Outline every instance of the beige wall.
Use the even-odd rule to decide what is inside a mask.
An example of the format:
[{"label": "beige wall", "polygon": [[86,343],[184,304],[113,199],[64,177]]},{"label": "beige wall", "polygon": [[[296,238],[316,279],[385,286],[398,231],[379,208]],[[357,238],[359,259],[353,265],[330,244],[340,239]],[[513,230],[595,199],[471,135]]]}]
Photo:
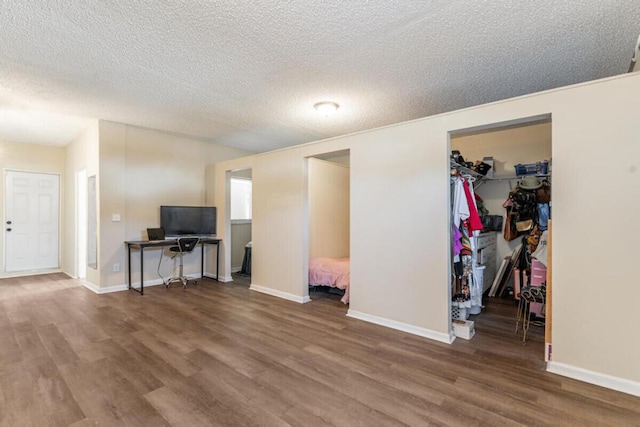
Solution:
[{"label": "beige wall", "polygon": [[312,158],[308,160],[309,204],[309,258],[322,257],[342,258],[349,256],[350,214],[349,209],[349,202],[350,198],[349,185],[350,174],[348,165],[338,164]]},{"label": "beige wall", "polygon": [[525,125],[511,126],[504,128],[451,137],[451,150],[458,149],[467,161],[481,160],[485,156],[494,156],[494,173],[495,177],[515,176],[514,164],[523,163],[529,163],[551,159],[551,141],[552,123],[548,121]]},{"label": "beige wall", "polygon": [[[564,367],[573,377],[587,371],[597,381],[628,385],[640,393],[640,371],[636,366],[640,356],[640,341],[633,336],[640,328],[640,320],[634,311],[620,301],[629,291],[629,267],[635,263],[635,251],[628,251],[629,225],[640,212],[640,201],[630,196],[640,192],[640,145],[638,139],[635,99],[628,94],[640,91],[640,76],[636,73],[472,108],[370,131],[215,165],[213,197],[219,207],[225,206],[224,171],[241,166],[253,167],[254,197],[253,241],[254,249],[252,282],[281,295],[304,296],[306,268],[305,195],[305,157],[342,149],[351,149],[351,315],[443,340],[450,335],[449,283],[449,132],[551,114],[553,125],[554,245],[553,368]],[[606,227],[597,226],[614,211],[623,216],[620,221],[608,221]]]},{"label": "beige wall", "polygon": [[[476,193],[482,197],[486,207],[492,215],[505,215],[505,210],[502,206],[512,188],[516,187],[517,179],[508,180],[504,177],[515,177],[514,165],[520,163],[534,163],[538,161],[551,160],[552,144],[552,122],[543,122],[474,133],[470,135],[451,137],[451,150],[458,149],[467,161],[481,160],[485,156],[494,156],[495,176],[496,180],[487,180],[476,184]],[[499,232],[497,244],[496,267],[497,269],[505,256],[510,256],[515,248],[521,243],[521,239],[517,239],[507,242]]]},{"label": "beige wall", "polygon": [[[100,245],[101,289],[126,284],[126,259],[125,240],[140,240],[146,237],[146,228],[159,226],[160,205],[186,205],[197,206],[205,204],[205,166],[210,163],[250,154],[246,151],[217,145],[206,142],[113,122],[100,121]],[[146,250],[144,280],[160,280],[157,271],[161,250]],[[185,274],[200,274],[200,257],[195,255],[184,258]],[[139,255],[136,251],[132,257],[132,271],[134,284],[140,281]],[[172,273],[174,265],[165,258],[161,268],[161,274],[166,277]],[[210,265],[215,263],[212,250],[207,257]],[[120,263],[120,272],[113,272],[113,263]],[[121,222],[111,221],[114,214],[120,214]]]},{"label": "beige wall", "polygon": [[[77,277],[78,272],[77,259],[77,238],[76,185],[76,173],[84,168],[87,173],[87,177],[98,174],[98,123],[96,119],[88,129],[64,147],[65,157],[65,177],[64,191],[66,195],[64,202],[64,212],[62,216],[65,226],[63,253],[63,261],[64,271],[72,277]],[[87,281],[93,284],[98,284],[100,279],[98,270],[87,267]]]},{"label": "beige wall", "polygon": [[[60,206],[63,207],[65,198],[65,179],[64,175],[65,155],[64,147],[49,146],[45,145],[12,142],[0,140],[0,166],[3,172],[3,183],[0,189],[0,212],[4,213],[5,189],[5,180],[4,176],[7,170],[56,174],[60,175],[60,184],[61,202]],[[61,222],[60,236],[61,248],[61,269],[64,269],[65,260],[62,254],[65,234],[65,223]],[[5,270],[5,262],[4,239],[2,239],[0,246],[0,257],[2,265],[2,269],[0,273],[0,277],[6,277]],[[62,208],[61,218],[63,218],[64,212]],[[3,224],[7,220],[3,218]]]}]

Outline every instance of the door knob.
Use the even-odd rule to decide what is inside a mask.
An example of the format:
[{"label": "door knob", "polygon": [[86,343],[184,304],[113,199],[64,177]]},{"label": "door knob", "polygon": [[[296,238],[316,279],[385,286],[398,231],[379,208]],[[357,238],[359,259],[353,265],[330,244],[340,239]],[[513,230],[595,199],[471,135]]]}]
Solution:
[{"label": "door knob", "polygon": [[7,228],[6,231],[11,231],[12,229],[11,228]]},{"label": "door knob", "polygon": [[12,220],[11,222],[10,220],[6,222],[8,225],[12,224]]}]

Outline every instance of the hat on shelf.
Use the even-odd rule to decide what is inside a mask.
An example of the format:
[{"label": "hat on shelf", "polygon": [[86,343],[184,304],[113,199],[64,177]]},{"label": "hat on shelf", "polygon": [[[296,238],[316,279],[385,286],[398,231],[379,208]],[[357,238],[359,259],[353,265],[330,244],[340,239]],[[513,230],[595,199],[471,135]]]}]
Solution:
[{"label": "hat on shelf", "polygon": [[541,180],[538,178],[534,176],[527,176],[518,182],[519,187],[525,190],[535,190],[539,188],[543,185]]}]

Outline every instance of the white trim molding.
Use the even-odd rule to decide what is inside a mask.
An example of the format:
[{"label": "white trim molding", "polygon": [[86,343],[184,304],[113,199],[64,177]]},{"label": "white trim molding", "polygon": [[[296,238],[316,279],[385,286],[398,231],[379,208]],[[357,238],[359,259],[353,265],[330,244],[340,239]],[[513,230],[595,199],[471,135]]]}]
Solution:
[{"label": "white trim molding", "polygon": [[547,365],[547,371],[556,374],[607,388],[640,397],[640,382],[630,380],[601,373],[592,371],[566,364],[550,361]]},{"label": "white trim molding", "polygon": [[251,290],[273,296],[295,302],[303,304],[311,301],[309,296],[300,296],[266,287],[254,284],[251,284],[249,288]]},{"label": "white trim molding", "polygon": [[[86,288],[97,294],[104,294],[129,290],[128,286],[127,284],[115,285],[103,288],[99,287],[92,283],[88,281],[84,280],[82,283]],[[160,279],[153,280],[145,281],[144,284],[145,288],[153,286],[163,285],[163,281]],[[135,282],[131,285],[138,290],[140,286],[140,282]],[[200,276],[189,276],[190,280],[198,279]]]},{"label": "white trim molding", "polygon": [[53,269],[37,270],[22,271],[14,272],[8,272],[10,273],[4,272],[0,273],[0,279],[8,278],[23,277],[33,276],[40,275],[56,273],[63,273],[72,278],[76,278],[66,272],[58,268]]},{"label": "white trim molding", "polygon": [[127,284],[110,286],[110,287],[101,288],[91,282],[83,281],[82,284],[88,289],[97,294],[103,294],[128,290]]},{"label": "white trim molding", "polygon": [[420,327],[389,319],[368,314],[349,309],[346,316],[361,320],[398,330],[448,344],[450,344],[456,339],[452,332],[447,334]]},{"label": "white trim molding", "polygon": [[[225,275],[227,276],[220,275],[218,279],[218,282],[226,283],[231,282],[233,282],[233,279],[231,275]],[[212,274],[208,276],[210,277],[214,277],[216,276]],[[213,280],[215,280],[214,278]]]}]

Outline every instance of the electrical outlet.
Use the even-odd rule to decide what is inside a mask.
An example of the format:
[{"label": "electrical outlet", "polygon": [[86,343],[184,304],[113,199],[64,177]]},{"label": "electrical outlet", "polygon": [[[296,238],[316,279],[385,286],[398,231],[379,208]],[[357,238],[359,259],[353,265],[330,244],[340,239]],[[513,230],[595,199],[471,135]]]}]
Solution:
[{"label": "electrical outlet", "polygon": [[118,263],[114,263],[113,266],[113,271],[115,272],[119,272],[120,270],[120,264]]}]

